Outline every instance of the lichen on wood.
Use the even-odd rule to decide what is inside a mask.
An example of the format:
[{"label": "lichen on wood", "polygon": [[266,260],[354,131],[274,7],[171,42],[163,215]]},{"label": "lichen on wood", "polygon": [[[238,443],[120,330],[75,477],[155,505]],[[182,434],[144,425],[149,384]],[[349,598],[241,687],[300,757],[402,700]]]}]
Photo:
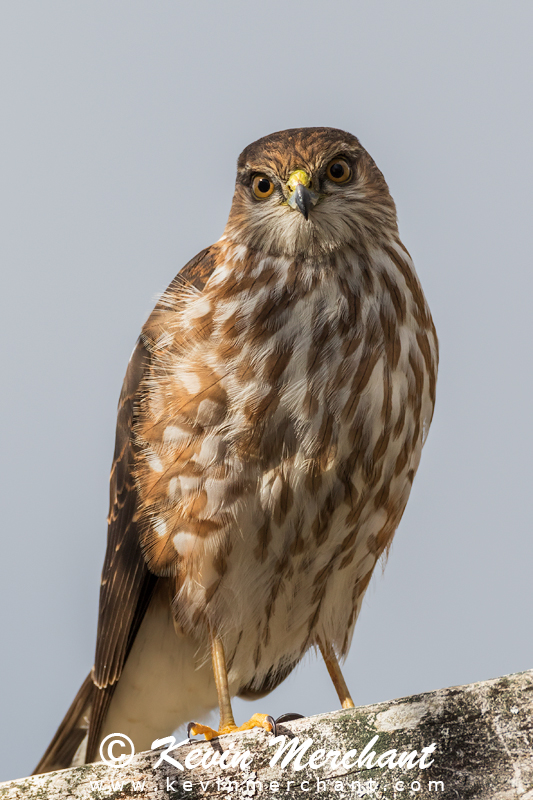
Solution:
[{"label": "lichen on wood", "polygon": [[466,686],[450,688],[379,704],[330,713],[286,723],[278,731],[278,739],[261,730],[228,735],[212,741],[185,743],[161,758],[168,745],[135,756],[129,765],[118,768],[99,763],[0,784],[0,800],[55,800],[59,798],[106,798],[110,800],[137,797],[143,800],[188,798],[194,800],[249,798],[268,800],[284,797],[301,798],[375,798],[379,800],[438,797],[483,800],[533,800],[533,670]]}]

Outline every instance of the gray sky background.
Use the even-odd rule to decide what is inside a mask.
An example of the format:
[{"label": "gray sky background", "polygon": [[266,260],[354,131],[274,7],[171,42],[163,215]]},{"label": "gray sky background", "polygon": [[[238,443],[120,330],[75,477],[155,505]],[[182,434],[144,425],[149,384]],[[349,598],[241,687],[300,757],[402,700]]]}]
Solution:
[{"label": "gray sky background", "polygon": [[[532,5],[523,2],[396,0],[190,3],[146,0],[5,0],[0,7],[1,220],[2,506],[0,581],[0,781],[30,773],[92,664],[117,398],[131,349],[155,298],[187,260],[221,236],[232,197],[236,157],[249,142],[278,129],[311,125],[339,126],[357,135],[382,169],[397,203],[401,236],[414,258],[440,334],[441,360],[436,413],[411,498],[383,576],[378,569],[366,598],[344,673],[357,705],[485,679],[533,667],[531,478],[533,369],[531,221],[533,217]],[[339,706],[323,664],[309,657],[282,687],[258,705],[235,702],[237,720],[244,721],[252,711],[318,713]]]}]

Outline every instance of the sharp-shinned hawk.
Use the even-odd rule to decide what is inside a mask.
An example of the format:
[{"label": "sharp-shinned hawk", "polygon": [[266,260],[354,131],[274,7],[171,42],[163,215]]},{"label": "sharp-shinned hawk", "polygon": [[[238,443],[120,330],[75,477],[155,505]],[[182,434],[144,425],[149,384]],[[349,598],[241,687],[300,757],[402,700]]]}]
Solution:
[{"label": "sharp-shinned hawk", "polygon": [[[221,239],[189,262],[174,279],[145,324],[129,364],[120,398],[111,486],[108,542],[102,577],[95,663],[36,771],[41,772],[95,760],[101,739],[112,731],[130,735],[138,751],[220,704],[220,733],[234,730],[231,696],[262,697],[284,680],[310,647],[321,650],[344,708],[353,705],[337,663],[348,651],[362,600],[378,559],[390,545],[405,508],[433,413],[439,348],[430,312],[410,257],[399,238],[395,207],[382,174],[354,135],[332,128],[303,128],[274,133],[248,146],[238,159],[236,187],[228,222]],[[270,720],[257,713],[249,724],[270,728]],[[195,723],[191,732],[217,733]]]}]

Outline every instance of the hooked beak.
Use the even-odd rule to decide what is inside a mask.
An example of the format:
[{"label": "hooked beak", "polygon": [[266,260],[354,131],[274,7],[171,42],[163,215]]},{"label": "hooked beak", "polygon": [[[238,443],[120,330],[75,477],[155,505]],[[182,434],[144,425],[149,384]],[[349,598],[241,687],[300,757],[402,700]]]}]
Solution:
[{"label": "hooked beak", "polygon": [[306,220],[308,220],[309,212],[312,205],[311,196],[307,188],[300,184],[298,184],[289,201],[290,205],[297,208],[303,215]]},{"label": "hooked beak", "polygon": [[299,210],[307,221],[310,209],[317,203],[319,196],[316,192],[308,188],[311,181],[307,173],[303,170],[295,170],[289,177],[287,184],[290,194],[288,204],[291,208]]}]

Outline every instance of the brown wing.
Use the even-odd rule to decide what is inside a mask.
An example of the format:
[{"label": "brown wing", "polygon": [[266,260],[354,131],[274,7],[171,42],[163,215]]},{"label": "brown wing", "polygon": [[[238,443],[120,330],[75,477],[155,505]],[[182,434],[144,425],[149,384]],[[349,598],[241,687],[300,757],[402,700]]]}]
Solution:
[{"label": "brown wing", "polygon": [[[110,505],[107,549],[102,574],[96,651],[93,678],[95,689],[89,731],[87,762],[94,760],[100,733],[114,690],[151,598],[158,578],[148,570],[140,548],[136,516],[137,494],[132,472],[135,455],[135,446],[131,435],[137,412],[140,387],[150,361],[150,353],[141,337],[130,359],[119,401],[114,458],[110,481]],[[215,266],[215,258],[208,247],[190,261],[173,280],[166,292],[166,299],[188,283],[201,291]],[[158,314],[165,302],[161,301],[156,306],[145,328],[149,328],[151,319]]]}]

